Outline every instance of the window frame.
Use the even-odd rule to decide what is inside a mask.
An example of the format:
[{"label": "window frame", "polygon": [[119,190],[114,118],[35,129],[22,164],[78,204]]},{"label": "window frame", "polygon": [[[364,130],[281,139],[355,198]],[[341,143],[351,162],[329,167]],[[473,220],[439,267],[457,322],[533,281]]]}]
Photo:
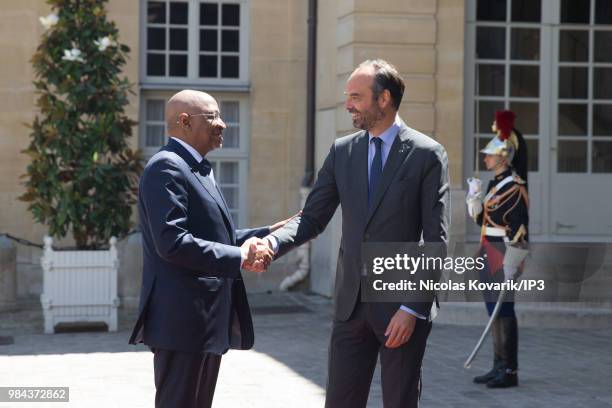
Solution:
[{"label": "window frame", "polygon": [[[250,13],[248,0],[156,0],[166,3],[171,1],[189,4],[188,22],[187,77],[149,76],[146,71],[147,51],[147,5],[150,0],[140,0],[140,25],[139,72],[143,89],[169,89],[168,86],[173,87],[180,85],[184,87],[190,86],[214,85],[216,90],[229,90],[244,91],[248,90],[250,74]],[[220,7],[224,4],[240,4],[240,14],[239,39],[240,43],[239,60],[239,78],[199,78],[199,32],[200,28],[199,19],[199,10],[200,4],[205,2],[217,3]],[[216,54],[221,56],[223,52],[219,49]],[[169,51],[164,51],[164,55],[168,55]],[[220,45],[221,39],[217,38]]]}]

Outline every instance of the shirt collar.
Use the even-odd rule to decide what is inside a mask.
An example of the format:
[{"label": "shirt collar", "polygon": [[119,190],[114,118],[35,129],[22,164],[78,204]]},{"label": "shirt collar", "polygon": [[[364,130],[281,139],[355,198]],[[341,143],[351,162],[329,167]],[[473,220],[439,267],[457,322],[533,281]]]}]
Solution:
[{"label": "shirt collar", "polygon": [[497,181],[499,181],[507,177],[512,175],[512,170],[513,169],[509,168],[508,169],[501,173],[495,176],[494,179]]},{"label": "shirt collar", "polygon": [[[382,140],[383,144],[390,146],[393,142],[400,128],[400,120],[399,115],[396,114],[394,122],[391,126],[381,133],[378,137]],[[374,137],[368,133],[370,143]]]},{"label": "shirt collar", "polygon": [[179,139],[174,137],[170,138],[181,144],[193,157],[196,161],[198,163],[202,162],[203,158],[201,154],[190,145],[182,140]]}]

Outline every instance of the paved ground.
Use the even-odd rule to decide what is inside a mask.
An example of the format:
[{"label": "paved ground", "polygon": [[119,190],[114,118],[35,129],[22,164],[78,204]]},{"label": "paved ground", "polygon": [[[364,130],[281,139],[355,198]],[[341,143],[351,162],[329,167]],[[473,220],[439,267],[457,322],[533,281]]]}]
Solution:
[{"label": "paved ground", "polygon": [[[522,329],[520,335],[520,388],[494,391],[472,384],[471,376],[489,368],[491,346],[487,345],[470,370],[463,370],[462,364],[483,327],[474,327],[434,324],[425,358],[422,407],[555,407],[612,407],[612,330]],[[36,309],[15,314],[0,314],[0,336],[13,335],[16,344],[0,347],[0,386],[69,386],[71,402],[48,404],[12,404],[17,407],[125,407],[132,408],[153,406],[152,354],[143,347],[128,346],[127,340],[134,313],[122,311],[120,329],[118,333],[86,332],[43,335],[41,314]],[[256,333],[256,348],[250,351],[230,351],[223,359],[215,401],[215,407],[242,408],[254,407],[277,408],[322,407],[324,399],[327,343],[330,330],[330,302],[320,296],[294,295],[252,295]],[[368,407],[382,407],[379,375],[377,371],[372,387]],[[10,407],[9,403],[0,403],[0,407]]]}]

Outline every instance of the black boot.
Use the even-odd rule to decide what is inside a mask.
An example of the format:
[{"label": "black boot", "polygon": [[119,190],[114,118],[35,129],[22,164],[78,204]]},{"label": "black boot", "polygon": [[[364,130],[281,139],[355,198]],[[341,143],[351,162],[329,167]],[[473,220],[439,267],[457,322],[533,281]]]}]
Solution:
[{"label": "black boot", "polygon": [[503,361],[499,360],[495,361],[492,369],[488,372],[482,375],[474,377],[473,382],[479,384],[486,384],[490,381],[497,377],[503,368]]},{"label": "black boot", "polygon": [[491,330],[493,339],[494,359],[493,368],[488,372],[482,375],[473,378],[474,383],[481,384],[485,384],[496,377],[500,372],[504,366],[503,357],[503,346],[501,334],[501,326],[498,318],[493,321]]},{"label": "black boot", "polygon": [[487,382],[487,387],[492,388],[505,388],[518,386],[518,377],[517,373],[518,365],[518,330],[517,321],[515,316],[495,319],[500,321],[501,336],[502,342],[504,361],[503,368],[496,377]]},{"label": "black boot", "polygon": [[516,370],[506,369],[502,369],[497,376],[486,383],[487,388],[505,388],[518,386],[518,376]]}]

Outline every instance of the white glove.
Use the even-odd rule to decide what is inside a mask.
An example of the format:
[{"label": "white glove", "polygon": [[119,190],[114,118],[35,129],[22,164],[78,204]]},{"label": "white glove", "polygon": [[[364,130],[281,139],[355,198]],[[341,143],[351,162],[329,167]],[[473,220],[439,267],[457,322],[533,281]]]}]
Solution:
[{"label": "white glove", "polygon": [[479,178],[471,177],[467,179],[468,187],[468,192],[467,196],[473,198],[480,198],[481,196],[482,186],[482,182]]},{"label": "white glove", "polygon": [[504,265],[503,269],[505,282],[506,281],[515,280],[518,274],[518,268],[512,266]]},{"label": "white glove", "polygon": [[479,178],[471,177],[467,179],[468,187],[468,192],[466,198],[467,210],[470,217],[475,218],[482,212],[481,192],[482,182]]},{"label": "white glove", "polygon": [[468,195],[466,198],[467,210],[470,217],[474,218],[478,216],[482,211],[483,207],[482,202],[481,202],[479,197],[472,197]]}]

